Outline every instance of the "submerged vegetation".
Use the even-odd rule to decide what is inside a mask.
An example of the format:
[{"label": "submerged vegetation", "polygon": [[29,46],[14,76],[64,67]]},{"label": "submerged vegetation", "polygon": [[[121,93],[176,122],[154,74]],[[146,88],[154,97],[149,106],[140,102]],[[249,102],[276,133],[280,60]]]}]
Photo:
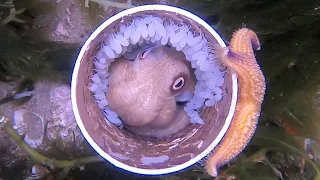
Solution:
[{"label": "submerged vegetation", "polygon": [[[245,151],[227,165],[222,168],[220,174],[216,179],[234,179],[240,180],[273,179],[320,179],[319,157],[320,147],[319,143],[320,97],[320,2],[316,0],[203,0],[199,1],[185,0],[176,3],[202,17],[216,29],[226,40],[230,39],[233,31],[245,25],[256,32],[262,44],[262,49],[255,55],[267,79],[267,90],[257,131]],[[41,79],[69,82],[71,71],[81,43],[52,42],[29,34],[30,27],[36,15],[53,11],[52,6],[36,0],[28,1],[16,0],[14,1],[0,1],[1,20],[0,33],[0,79],[7,82],[17,78],[30,79],[35,82]],[[102,163],[87,164],[83,171],[73,170],[67,175],[68,179],[78,179],[85,178],[84,174],[95,172],[91,177],[97,179],[123,177],[128,179],[131,174]],[[213,179],[206,174],[204,168],[198,164],[182,172],[159,177],[152,177],[152,179]],[[102,20],[97,17],[95,9],[101,9],[97,4],[90,4],[86,11],[97,23],[92,26],[99,24]],[[0,158],[0,179],[4,170],[9,170],[2,163]],[[14,21],[9,21],[8,16],[19,18]],[[78,1],[81,6],[85,8],[84,2]],[[10,10],[15,7],[14,17]],[[150,3],[142,0],[139,3]],[[134,5],[140,5],[134,1]]]}]

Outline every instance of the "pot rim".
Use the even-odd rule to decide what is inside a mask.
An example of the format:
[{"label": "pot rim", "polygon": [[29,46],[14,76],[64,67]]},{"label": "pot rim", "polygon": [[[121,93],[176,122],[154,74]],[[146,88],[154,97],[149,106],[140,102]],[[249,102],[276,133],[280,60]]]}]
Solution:
[{"label": "pot rim", "polygon": [[71,84],[71,97],[73,112],[77,123],[83,135],[88,142],[95,151],[101,156],[116,167],[135,173],[147,175],[159,175],[171,173],[179,171],[191,166],[199,161],[210,153],[222,139],[230,125],[235,112],[238,91],[237,76],[235,73],[232,73],[232,94],[231,103],[228,115],[222,128],[219,133],[215,139],[204,151],[188,161],[180,165],[175,166],[162,169],[145,169],[133,167],[123,163],[113,158],[100,148],[97,143],[93,140],[86,130],[84,125],[79,114],[77,101],[76,100],[76,90],[81,59],[82,59],[90,44],[105,28],[115,21],[125,16],[131,15],[138,12],[144,11],[157,10],[180,14],[189,18],[199,24],[209,32],[217,41],[221,47],[227,47],[223,40],[217,32],[209,25],[205,21],[199,17],[186,10],[174,6],[168,5],[163,5],[157,4],[155,5],[144,5],[136,7],[131,8],[120,12],[111,17],[106,20],[93,31],[82,47],[79,53],[73,70]]}]

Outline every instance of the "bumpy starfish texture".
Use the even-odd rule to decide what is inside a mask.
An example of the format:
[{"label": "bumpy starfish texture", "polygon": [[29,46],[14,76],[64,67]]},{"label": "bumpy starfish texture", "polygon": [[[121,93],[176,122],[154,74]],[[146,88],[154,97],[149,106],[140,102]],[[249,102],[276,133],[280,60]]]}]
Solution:
[{"label": "bumpy starfish texture", "polygon": [[218,146],[207,159],[206,164],[207,173],[215,178],[218,174],[218,168],[226,164],[236,156],[243,151],[255,131],[259,116],[260,116],[261,106],[264,96],[266,87],[264,76],[255,58],[254,50],[260,50],[260,43],[258,37],[253,31],[246,28],[242,28],[233,34],[229,47],[221,49],[215,49],[219,60],[228,68],[236,73],[238,77],[239,88],[237,105],[233,119],[227,132]]}]

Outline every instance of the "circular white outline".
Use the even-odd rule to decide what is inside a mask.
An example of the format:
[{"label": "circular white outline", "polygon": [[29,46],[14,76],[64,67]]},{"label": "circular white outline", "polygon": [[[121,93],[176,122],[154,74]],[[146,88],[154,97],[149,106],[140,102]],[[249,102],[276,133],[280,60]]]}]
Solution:
[{"label": "circular white outline", "polygon": [[80,66],[80,62],[84,54],[88,49],[89,44],[98,36],[100,32],[104,30],[108,25],[121,18],[135,13],[143,11],[158,10],[166,11],[183,15],[193,20],[198,23],[211,33],[219,43],[221,47],[226,47],[226,45],[222,39],[216,31],[203,20],[190,12],[180,8],[168,5],[160,5],[146,5],[140,6],[125,10],[111,17],[104,22],[95,30],[94,30],[85,43],[82,47],[77,58],[74,68],[72,76],[71,87],[71,97],[73,110],[75,117],[77,123],[82,133],[88,142],[98,154],[111,163],[117,167],[134,173],[146,175],[160,175],[167,174],[179,171],[184,169],[194,164],[210,153],[218,143],[219,143],[229,127],[234,114],[237,100],[238,87],[237,80],[237,76],[234,72],[232,75],[232,97],[230,109],[224,125],[214,141],[201,153],[195,157],[184,163],[176,166],[163,169],[143,169],[129,166],[113,158],[101,149],[94,141],[90,136],[86,130],[79,115],[79,113],[76,98],[76,90],[78,79],[78,73]]}]

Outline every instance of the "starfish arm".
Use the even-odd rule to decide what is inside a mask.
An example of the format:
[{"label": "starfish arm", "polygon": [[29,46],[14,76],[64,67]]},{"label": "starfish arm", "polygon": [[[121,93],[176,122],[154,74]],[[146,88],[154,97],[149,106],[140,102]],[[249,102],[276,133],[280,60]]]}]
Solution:
[{"label": "starfish arm", "polygon": [[27,22],[18,18],[15,17],[11,20],[19,23],[25,23]]},{"label": "starfish arm", "polygon": [[21,14],[24,12],[25,12],[26,8],[22,8],[22,9],[17,10],[13,13],[16,15]]},{"label": "starfish arm", "polygon": [[1,23],[3,25],[5,25],[12,21],[15,17],[15,15],[11,14],[5,18]]}]

